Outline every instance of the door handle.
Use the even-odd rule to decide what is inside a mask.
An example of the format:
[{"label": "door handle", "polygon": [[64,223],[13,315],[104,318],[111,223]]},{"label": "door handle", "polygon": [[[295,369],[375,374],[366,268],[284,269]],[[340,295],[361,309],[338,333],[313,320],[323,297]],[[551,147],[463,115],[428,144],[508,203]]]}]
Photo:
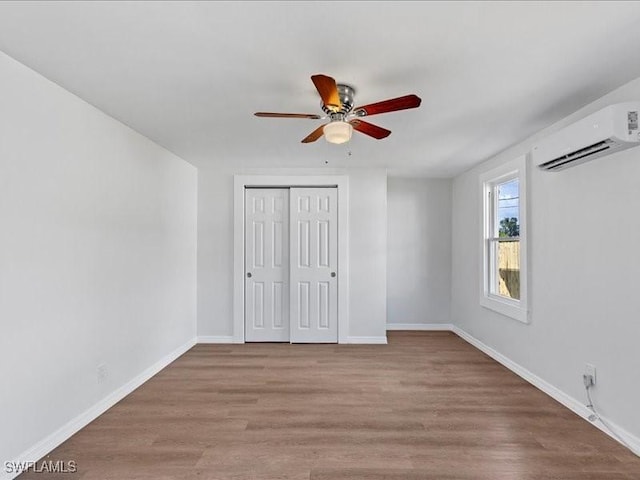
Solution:
[{"label": "door handle", "polygon": [[247,277],[249,278],[253,277],[252,276],[251,272],[247,272]]},{"label": "door handle", "polygon": [[336,277],[336,272],[331,272],[331,277],[333,277],[331,278]]}]

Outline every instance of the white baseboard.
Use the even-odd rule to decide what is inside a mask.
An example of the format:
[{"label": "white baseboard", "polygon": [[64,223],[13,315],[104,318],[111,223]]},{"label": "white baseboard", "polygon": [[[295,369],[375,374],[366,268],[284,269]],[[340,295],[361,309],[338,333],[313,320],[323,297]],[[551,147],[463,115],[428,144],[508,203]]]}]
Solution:
[{"label": "white baseboard", "polygon": [[387,340],[386,336],[349,336],[346,343],[351,344],[387,344]]},{"label": "white baseboard", "polygon": [[386,330],[389,331],[403,330],[404,331],[453,331],[453,325],[448,323],[442,324],[404,324],[388,323],[386,326]]},{"label": "white baseboard", "polygon": [[[347,337],[347,344],[387,344],[386,336],[375,337],[373,336],[360,337],[356,336]],[[197,344],[230,344],[235,343],[233,336],[197,336]]]},{"label": "white baseboard", "polygon": [[[197,336],[197,344],[230,344],[235,343],[233,336]],[[347,344],[387,344],[386,336],[375,337],[371,336],[364,337],[352,336],[347,338]]]},{"label": "white baseboard", "polygon": [[[583,403],[570,396],[495,350],[456,326],[452,326],[452,331],[457,335],[501,364],[569,409],[608,435],[615,440],[620,441],[599,422],[592,423],[587,419],[593,412]],[[640,439],[606,418],[604,418],[608,425],[630,446],[633,453],[640,456]]]},{"label": "white baseboard", "polygon": [[197,336],[197,344],[229,344],[234,343],[233,336]]},{"label": "white baseboard", "polygon": [[[125,397],[131,393],[171,363],[190,349],[197,343],[195,337],[171,352],[128,382],[48,436],[24,452],[15,459],[14,463],[27,462],[36,462],[57,447]],[[4,460],[0,472],[0,480],[10,480],[18,476],[18,473],[6,473]]]}]

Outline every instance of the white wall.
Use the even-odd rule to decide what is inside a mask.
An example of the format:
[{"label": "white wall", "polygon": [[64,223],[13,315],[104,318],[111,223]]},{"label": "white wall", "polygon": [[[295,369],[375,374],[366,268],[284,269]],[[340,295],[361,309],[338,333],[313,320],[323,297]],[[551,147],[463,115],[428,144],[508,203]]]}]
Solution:
[{"label": "white wall", "polygon": [[387,315],[389,324],[433,324],[450,322],[451,281],[451,205],[452,183],[450,179],[407,178],[389,177],[387,183],[388,204],[387,281]]},{"label": "white wall", "polygon": [[204,167],[199,170],[198,184],[198,335],[228,337],[233,334],[233,174],[301,175],[336,174],[349,175],[350,214],[350,337],[381,337],[386,335],[386,231],[387,225],[386,200],[386,171],[378,169],[292,169],[264,170],[249,169],[225,170]]},{"label": "white wall", "polygon": [[[0,379],[0,459],[3,463],[17,457],[195,336],[197,169],[0,52]],[[98,384],[97,366],[106,364],[107,380]]]},{"label": "white wall", "polygon": [[586,402],[581,376],[586,362],[597,366],[597,386],[594,391],[594,399],[602,414],[638,438],[640,434],[640,375],[640,305],[638,298],[640,279],[640,187],[640,147],[593,161],[562,172],[550,173],[529,168],[530,242],[530,289],[531,323],[526,325],[479,306],[479,245],[480,237],[479,174],[501,163],[529,151],[537,138],[611,103],[640,99],[640,78],[613,92],[545,131],[509,149],[496,157],[456,178],[453,193],[453,255],[452,316],[454,323],[475,337],[580,402]]}]

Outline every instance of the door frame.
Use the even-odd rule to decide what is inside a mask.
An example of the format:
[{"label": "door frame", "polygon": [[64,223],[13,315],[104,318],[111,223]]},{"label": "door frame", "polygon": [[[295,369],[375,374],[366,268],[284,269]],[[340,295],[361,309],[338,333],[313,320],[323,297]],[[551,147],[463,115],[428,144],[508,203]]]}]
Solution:
[{"label": "door frame", "polygon": [[233,288],[233,343],[245,343],[244,285],[245,281],[245,230],[244,226],[245,206],[245,188],[259,188],[326,187],[337,187],[338,245],[338,266],[337,270],[338,290],[338,343],[348,343],[349,319],[349,177],[345,175],[234,175],[234,251],[233,258],[234,279]]}]

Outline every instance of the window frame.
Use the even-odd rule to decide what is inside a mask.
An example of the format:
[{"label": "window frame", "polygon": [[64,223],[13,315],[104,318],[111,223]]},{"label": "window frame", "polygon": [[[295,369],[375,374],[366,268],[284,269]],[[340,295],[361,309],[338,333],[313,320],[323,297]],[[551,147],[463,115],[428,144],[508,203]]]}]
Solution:
[{"label": "window frame", "polygon": [[[527,231],[527,210],[526,158],[524,155],[480,175],[481,213],[481,228],[480,243],[481,247],[480,286],[480,305],[496,312],[524,323],[529,323],[528,298],[528,292]],[[497,273],[490,250],[496,240],[495,234],[499,220],[497,216],[497,203],[492,197],[495,187],[500,184],[518,178],[519,186],[519,231],[520,253],[520,299],[516,300],[492,293],[491,288],[492,281]]]}]

